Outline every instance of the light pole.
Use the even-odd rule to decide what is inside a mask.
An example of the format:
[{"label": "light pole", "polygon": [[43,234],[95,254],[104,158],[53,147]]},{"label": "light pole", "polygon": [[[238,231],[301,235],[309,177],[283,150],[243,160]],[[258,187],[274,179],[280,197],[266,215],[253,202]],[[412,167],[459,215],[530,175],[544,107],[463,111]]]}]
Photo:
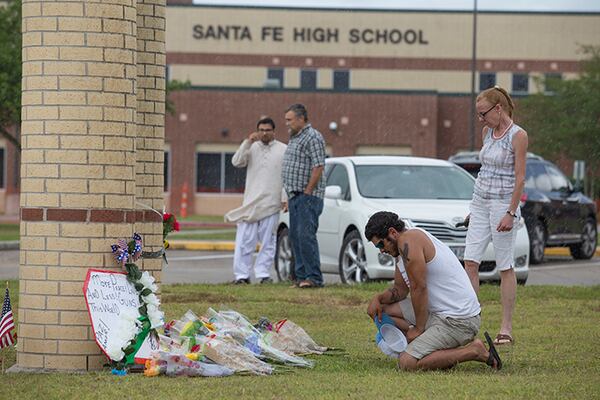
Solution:
[{"label": "light pole", "polygon": [[475,94],[476,72],[476,57],[477,59],[476,50],[477,24],[477,0],[474,0],[473,13],[472,47],[471,72],[471,100],[469,117],[470,150],[473,151],[475,144],[475,121],[474,117],[475,113],[475,100],[476,92]]}]

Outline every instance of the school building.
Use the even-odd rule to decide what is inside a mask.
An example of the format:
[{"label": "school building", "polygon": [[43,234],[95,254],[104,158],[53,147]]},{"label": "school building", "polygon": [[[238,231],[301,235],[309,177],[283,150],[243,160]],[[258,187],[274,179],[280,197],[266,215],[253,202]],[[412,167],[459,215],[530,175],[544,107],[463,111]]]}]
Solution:
[{"label": "school building", "polygon": [[[467,10],[454,10],[299,8],[248,6],[219,6],[210,1],[168,1],[166,25],[167,79],[191,82],[190,89],[173,93],[171,97],[175,111],[166,117],[165,169],[164,190],[167,209],[179,213],[183,193],[187,194],[187,214],[221,214],[241,204],[245,171],[232,167],[230,160],[241,141],[253,130],[258,119],[266,114],[276,120],[276,139],[288,142],[283,116],[288,105],[300,102],[307,106],[311,123],[324,135],[329,156],[364,154],[393,154],[446,158],[458,151],[470,148],[472,57],[473,13]],[[577,76],[581,54],[578,50],[582,44],[600,44],[600,12],[480,11],[477,15],[475,91],[499,84],[517,98],[551,88],[539,87],[535,78],[546,76],[567,79]],[[0,209],[8,213],[16,204],[14,150],[5,142],[0,152],[3,169],[0,179],[4,191],[0,197]],[[474,139],[475,149],[481,145],[481,125],[476,122]]]}]

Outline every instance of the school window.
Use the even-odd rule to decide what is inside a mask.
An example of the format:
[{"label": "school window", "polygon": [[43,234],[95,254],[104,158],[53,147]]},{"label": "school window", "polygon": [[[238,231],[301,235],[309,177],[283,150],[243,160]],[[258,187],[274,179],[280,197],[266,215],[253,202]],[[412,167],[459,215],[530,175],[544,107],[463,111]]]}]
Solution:
[{"label": "school window", "polygon": [[482,91],[492,87],[496,85],[496,73],[480,73],[479,78],[479,90]]},{"label": "school window", "polygon": [[528,88],[529,78],[528,74],[513,74],[512,81],[512,92],[515,93],[528,93]]},{"label": "school window", "polygon": [[554,93],[556,90],[562,79],[562,75],[559,73],[546,73],[544,77],[545,91],[545,92],[550,93]]},{"label": "school window", "polygon": [[170,151],[165,149],[164,154],[164,192],[168,192],[170,188]]},{"label": "school window", "polygon": [[269,68],[267,74],[267,81],[265,86],[276,88],[283,88],[284,84],[284,68]]},{"label": "school window", "polygon": [[233,152],[196,152],[196,192],[223,193],[243,193],[245,184],[246,168],[237,168],[232,165],[231,161],[234,154]]},{"label": "school window", "polygon": [[301,70],[301,89],[306,90],[316,90],[317,80],[317,71],[315,70]]},{"label": "school window", "polygon": [[349,71],[347,70],[338,70],[333,72],[333,89],[336,91],[348,91],[349,89]]}]

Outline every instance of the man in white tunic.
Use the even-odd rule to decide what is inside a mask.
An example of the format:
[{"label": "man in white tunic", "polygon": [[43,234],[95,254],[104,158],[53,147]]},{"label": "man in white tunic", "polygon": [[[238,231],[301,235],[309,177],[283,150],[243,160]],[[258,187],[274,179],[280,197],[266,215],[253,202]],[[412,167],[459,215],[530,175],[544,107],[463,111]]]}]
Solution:
[{"label": "man in white tunic", "polygon": [[225,216],[226,222],[237,222],[236,242],[234,256],[234,267],[235,284],[249,284],[252,264],[252,256],[256,248],[257,242],[262,243],[254,267],[255,279],[261,283],[267,283],[272,282],[270,275],[271,266],[274,260],[276,236],[275,231],[280,209],[284,207],[287,200],[283,191],[281,179],[283,156],[287,146],[275,139],[275,124],[271,118],[263,118],[257,122],[257,132],[253,132],[244,140],[232,159],[233,166],[240,168],[247,167],[244,197],[242,206],[229,212]]}]

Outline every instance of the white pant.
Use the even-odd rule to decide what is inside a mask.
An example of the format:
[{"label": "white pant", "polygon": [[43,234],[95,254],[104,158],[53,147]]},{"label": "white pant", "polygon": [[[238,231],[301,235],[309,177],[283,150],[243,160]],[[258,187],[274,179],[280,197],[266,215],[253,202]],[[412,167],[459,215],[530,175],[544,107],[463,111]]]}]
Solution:
[{"label": "white pant", "polygon": [[254,266],[255,278],[260,279],[270,277],[271,267],[273,263],[274,259],[276,239],[275,228],[280,213],[276,213],[261,220],[256,222],[241,222],[237,224],[236,242],[234,256],[234,273],[235,279],[245,279],[250,278],[250,274],[252,263],[252,257],[256,248],[257,242],[262,243]]},{"label": "white pant", "polygon": [[496,264],[499,271],[503,271],[513,268],[514,250],[516,240],[518,225],[521,215],[519,206],[516,211],[517,218],[515,218],[512,230],[507,232],[498,232],[496,229],[502,218],[507,215],[506,211],[510,208],[510,199],[495,200],[491,199],[483,199],[475,195],[470,205],[470,218],[467,235],[464,259],[480,264],[491,239],[494,249]]}]

